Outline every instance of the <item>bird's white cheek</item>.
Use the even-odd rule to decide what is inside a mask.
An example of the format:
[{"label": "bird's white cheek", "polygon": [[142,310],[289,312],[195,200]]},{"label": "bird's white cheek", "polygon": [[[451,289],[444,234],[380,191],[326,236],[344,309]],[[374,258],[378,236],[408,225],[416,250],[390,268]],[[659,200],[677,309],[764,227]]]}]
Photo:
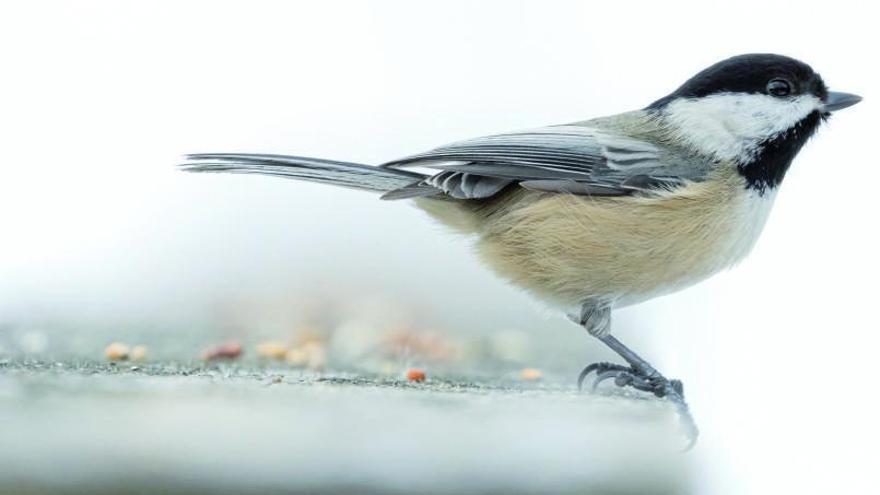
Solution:
[{"label": "bird's white cheek", "polygon": [[798,122],[820,107],[821,101],[811,95],[805,95],[794,98],[776,98],[768,95],[750,94],[721,94],[700,98],[684,98],[671,102],[664,111],[664,117],[679,138],[700,152],[724,160],[749,161],[760,143],[790,129]]}]

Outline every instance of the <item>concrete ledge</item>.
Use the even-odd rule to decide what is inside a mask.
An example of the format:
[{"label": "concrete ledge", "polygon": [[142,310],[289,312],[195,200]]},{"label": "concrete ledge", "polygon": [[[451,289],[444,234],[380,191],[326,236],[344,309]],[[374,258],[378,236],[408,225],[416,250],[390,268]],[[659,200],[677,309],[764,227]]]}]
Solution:
[{"label": "concrete ledge", "polygon": [[682,443],[673,410],[664,402],[625,395],[582,395],[564,383],[514,384],[435,378],[424,384],[410,384],[400,380],[335,373],[316,374],[287,369],[191,366],[171,363],[146,366],[135,371],[96,363],[6,363],[0,370],[0,493],[469,493],[589,493],[678,494],[690,492],[689,457],[676,451]]}]

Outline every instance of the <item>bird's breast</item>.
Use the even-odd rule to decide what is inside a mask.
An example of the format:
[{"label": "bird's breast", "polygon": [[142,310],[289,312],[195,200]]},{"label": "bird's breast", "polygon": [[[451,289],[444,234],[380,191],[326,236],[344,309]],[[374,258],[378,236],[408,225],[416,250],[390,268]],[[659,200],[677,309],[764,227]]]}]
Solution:
[{"label": "bird's breast", "polygon": [[740,261],[753,247],[766,221],[774,199],[774,191],[762,193],[746,189],[743,179],[731,168],[719,171],[709,180],[652,196],[596,197],[536,193],[511,203],[484,220],[480,231],[479,252],[483,260],[500,275],[548,302],[566,307],[579,305],[585,300],[598,298],[611,300],[615,306],[625,306],[684,288]]}]

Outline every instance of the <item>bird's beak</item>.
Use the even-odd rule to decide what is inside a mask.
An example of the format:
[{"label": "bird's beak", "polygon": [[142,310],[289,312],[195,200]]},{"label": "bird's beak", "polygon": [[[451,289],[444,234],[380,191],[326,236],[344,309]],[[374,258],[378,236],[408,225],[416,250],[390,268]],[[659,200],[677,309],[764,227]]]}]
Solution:
[{"label": "bird's beak", "polygon": [[853,94],[841,92],[829,92],[823,104],[823,110],[826,112],[831,112],[843,109],[854,105],[858,103],[863,99],[860,96]]}]

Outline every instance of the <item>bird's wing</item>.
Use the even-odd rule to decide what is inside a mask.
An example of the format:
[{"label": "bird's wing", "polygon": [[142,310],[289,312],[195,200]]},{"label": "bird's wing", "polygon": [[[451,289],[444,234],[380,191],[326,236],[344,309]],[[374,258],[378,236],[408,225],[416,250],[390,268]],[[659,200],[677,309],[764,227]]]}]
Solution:
[{"label": "bird's wing", "polygon": [[490,197],[513,183],[529,189],[585,195],[613,196],[675,188],[687,181],[700,181],[708,171],[708,164],[701,164],[646,141],[627,136],[621,133],[580,124],[547,127],[484,137],[458,142],[384,164],[383,167],[397,168],[420,167],[440,170],[435,174],[409,186],[389,192],[383,197],[387,199],[443,194],[462,199],[473,199]]}]

